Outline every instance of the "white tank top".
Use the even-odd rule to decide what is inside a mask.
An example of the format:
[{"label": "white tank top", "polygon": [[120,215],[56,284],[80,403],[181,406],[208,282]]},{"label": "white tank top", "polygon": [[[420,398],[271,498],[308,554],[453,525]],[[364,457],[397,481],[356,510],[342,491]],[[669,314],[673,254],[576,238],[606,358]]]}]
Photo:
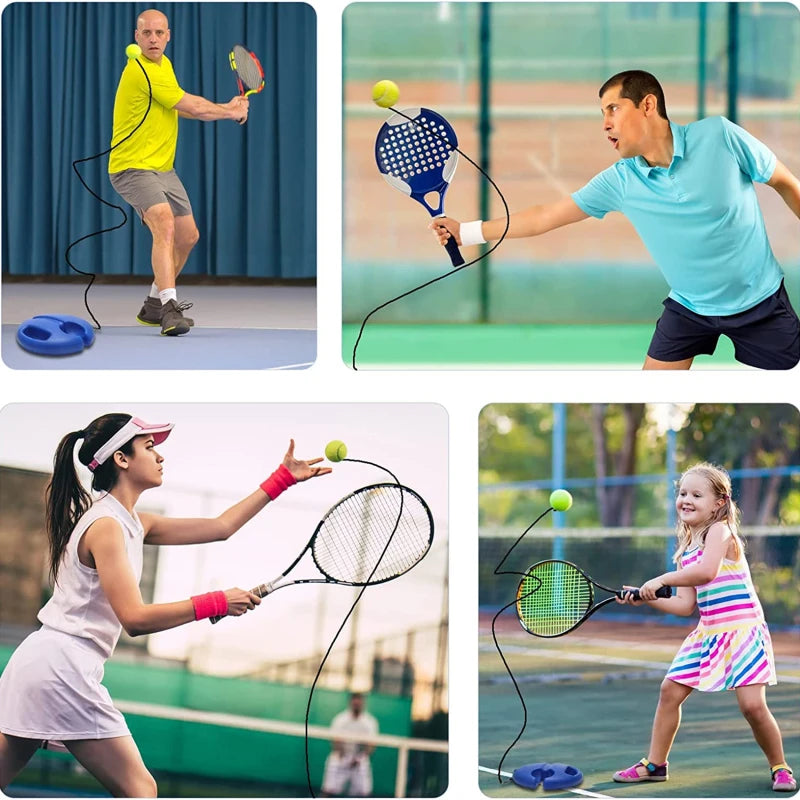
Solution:
[{"label": "white tank top", "polygon": [[97,570],[82,564],[78,556],[78,545],[82,536],[93,522],[102,518],[111,518],[117,521],[122,528],[128,557],[137,582],[141,579],[143,556],[144,529],[135,511],[133,517],[111,494],[106,494],[96,501],[79,520],[71,535],[62,558],[53,595],[38,614],[39,621],[50,628],[95,642],[107,658],[112,654],[121,633],[122,627],[101,587]]}]

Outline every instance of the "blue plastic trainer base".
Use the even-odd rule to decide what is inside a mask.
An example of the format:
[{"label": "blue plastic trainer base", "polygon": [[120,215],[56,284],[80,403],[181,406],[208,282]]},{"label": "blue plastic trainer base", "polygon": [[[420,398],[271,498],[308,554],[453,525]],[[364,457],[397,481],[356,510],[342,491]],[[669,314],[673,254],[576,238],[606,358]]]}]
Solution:
[{"label": "blue plastic trainer base", "polygon": [[95,338],[94,330],[90,324],[81,318],[68,315],[54,314],[52,315],[38,315],[21,323],[17,331],[16,338],[21,347],[36,354],[61,356],[78,353],[91,346]]},{"label": "blue plastic trainer base", "polygon": [[535,789],[542,783],[544,790],[555,790],[571,788],[580,784],[584,778],[582,772],[573,766],[557,763],[537,763],[523,766],[514,770],[512,777],[514,783],[524,788]]}]

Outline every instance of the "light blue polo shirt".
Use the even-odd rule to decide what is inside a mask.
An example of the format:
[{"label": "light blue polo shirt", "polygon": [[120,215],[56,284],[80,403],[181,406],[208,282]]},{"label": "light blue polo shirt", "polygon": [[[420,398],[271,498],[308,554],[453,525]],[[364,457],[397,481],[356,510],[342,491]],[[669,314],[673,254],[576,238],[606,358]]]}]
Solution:
[{"label": "light blue polo shirt", "polygon": [[711,117],[683,126],[670,123],[673,139],[673,158],[669,167],[651,167],[641,156],[623,159],[602,172],[571,196],[580,208],[592,217],[601,218],[609,211],[620,211],[631,221],[671,288],[670,297],[690,310],[705,316],[727,316],[749,309],[777,291],[784,275],[771,250],[753,182],[768,182],[776,166],[776,156],[763,143],[724,117]]}]

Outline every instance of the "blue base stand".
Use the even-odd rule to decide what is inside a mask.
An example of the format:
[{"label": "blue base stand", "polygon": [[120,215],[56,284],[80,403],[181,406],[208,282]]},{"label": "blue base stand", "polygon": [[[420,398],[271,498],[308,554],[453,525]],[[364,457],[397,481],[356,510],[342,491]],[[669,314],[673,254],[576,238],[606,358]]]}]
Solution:
[{"label": "blue base stand", "polygon": [[514,783],[524,788],[535,789],[541,784],[545,790],[558,790],[571,788],[580,784],[584,778],[582,772],[573,766],[557,763],[537,763],[523,766],[514,770],[512,777]]},{"label": "blue base stand", "polygon": [[19,345],[24,349],[37,354],[54,356],[71,355],[82,351],[93,344],[95,337],[94,329],[88,322],[81,318],[69,315],[53,314],[51,315],[38,315],[21,323],[17,331],[16,338]]}]

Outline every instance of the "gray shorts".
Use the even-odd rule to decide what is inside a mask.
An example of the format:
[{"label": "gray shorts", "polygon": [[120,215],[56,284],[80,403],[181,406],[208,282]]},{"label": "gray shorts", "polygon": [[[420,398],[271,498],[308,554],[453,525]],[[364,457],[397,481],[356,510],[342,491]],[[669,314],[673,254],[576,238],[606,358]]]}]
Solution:
[{"label": "gray shorts", "polygon": [[134,208],[142,220],[144,212],[155,204],[168,202],[174,216],[192,216],[192,208],[186,190],[174,169],[167,172],[136,169],[128,169],[121,172],[109,174],[110,182],[117,193]]}]

